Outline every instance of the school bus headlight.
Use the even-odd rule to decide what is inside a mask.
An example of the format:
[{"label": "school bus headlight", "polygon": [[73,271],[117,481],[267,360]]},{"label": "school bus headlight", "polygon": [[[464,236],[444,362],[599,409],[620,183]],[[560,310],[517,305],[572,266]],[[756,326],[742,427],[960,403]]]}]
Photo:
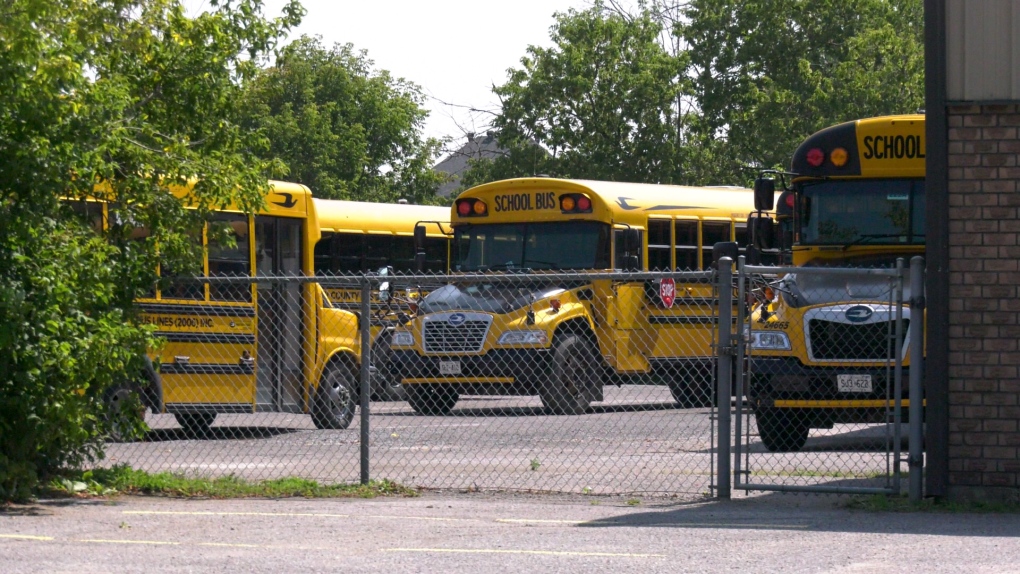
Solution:
[{"label": "school bus headlight", "polygon": [[414,336],[412,332],[408,331],[397,331],[392,334],[391,346],[398,346],[405,347],[414,345]]},{"label": "school bus headlight", "polygon": [[524,344],[535,344],[548,345],[548,338],[545,332],[536,330],[520,331],[508,331],[502,334],[497,343],[501,345]]},{"label": "school bus headlight", "polygon": [[768,350],[791,350],[791,346],[789,338],[786,333],[769,331],[750,331],[749,340],[751,349]]}]

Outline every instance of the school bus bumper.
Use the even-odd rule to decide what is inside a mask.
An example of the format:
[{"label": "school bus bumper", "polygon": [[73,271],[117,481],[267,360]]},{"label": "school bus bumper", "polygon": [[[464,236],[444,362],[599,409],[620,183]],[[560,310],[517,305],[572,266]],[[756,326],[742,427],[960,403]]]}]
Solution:
[{"label": "school bus bumper", "polygon": [[[750,376],[746,396],[754,409],[790,409],[811,420],[814,428],[825,428],[837,423],[884,423],[894,405],[894,368],[879,367],[807,366],[792,358],[757,357],[749,361]],[[838,380],[839,375],[864,375],[869,377],[870,390],[839,391]],[[907,421],[909,368],[904,365],[901,383],[901,419]]]},{"label": "school bus bumper", "polygon": [[[543,381],[550,366],[551,351],[547,349],[493,349],[482,355],[469,355],[451,356],[445,355],[423,356],[414,351],[394,350],[389,363],[392,374],[406,384],[452,384],[473,387],[482,392],[488,387],[501,387],[490,391],[509,394],[534,392]],[[452,375],[441,374],[440,361],[458,361],[460,374]]]}]

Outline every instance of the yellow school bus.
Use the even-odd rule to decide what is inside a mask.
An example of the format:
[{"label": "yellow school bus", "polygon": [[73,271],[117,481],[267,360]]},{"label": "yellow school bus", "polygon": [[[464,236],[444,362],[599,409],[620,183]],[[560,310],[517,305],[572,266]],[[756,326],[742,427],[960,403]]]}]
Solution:
[{"label": "yellow school bus", "polygon": [[[753,208],[753,192],[745,188],[672,186],[527,177],[495,182],[468,189],[455,200],[450,218],[454,232],[450,272],[489,275],[484,282],[446,284],[423,299],[413,320],[397,328],[392,338],[392,369],[403,385],[411,408],[422,414],[447,414],[463,394],[539,395],[547,408],[558,414],[581,414],[591,402],[602,400],[604,383],[658,380],[668,382],[676,400],[688,404],[708,402],[712,368],[713,292],[710,283],[675,284],[675,299],[662,300],[659,286],[651,281],[588,280],[552,281],[542,278],[547,272],[604,272],[616,270],[698,270],[711,266],[713,245],[719,242],[747,243],[746,219]],[[527,282],[501,283],[501,277],[528,273]]]},{"label": "yellow school bus", "polygon": [[[749,336],[751,357],[748,393],[762,442],[772,451],[799,450],[806,442],[810,428],[830,428],[837,423],[885,422],[889,406],[887,391],[892,389],[888,366],[890,322],[895,320],[895,309],[890,304],[888,278],[875,276],[835,277],[793,273],[784,278],[768,304],[758,309],[751,317]],[[797,149],[792,160],[792,185],[779,200],[792,214],[792,259],[794,266],[871,267],[894,267],[897,259],[923,255],[925,247],[925,120],[923,115],[903,115],[862,119],[827,128],[809,137]],[[920,334],[921,322],[909,324],[909,309],[904,309],[904,366],[909,365],[907,340]]]},{"label": "yellow school bus", "polygon": [[[151,366],[138,384],[120,385],[107,398],[114,412],[134,394],[156,413],[172,413],[189,435],[204,435],[218,414],[269,412],[309,413],[318,428],[345,429],[352,421],[358,399],[360,363],[360,327],[358,312],[335,305],[315,282],[273,281],[269,277],[313,277],[321,233],[319,210],[325,211],[331,223],[327,233],[333,240],[337,231],[358,226],[342,224],[347,213],[365,214],[365,209],[351,202],[314,201],[308,188],[298,184],[277,181],[271,182],[264,210],[252,216],[232,207],[216,211],[195,239],[204,247],[201,267],[174,275],[268,278],[258,282],[172,282],[137,301],[143,323],[151,325],[164,344],[150,353]],[[131,225],[118,215],[116,204],[90,201],[72,204],[100,229],[105,225]],[[233,241],[212,242],[211,225],[233,237]],[[388,224],[376,217],[364,230],[386,230]],[[170,187],[173,194],[184,199],[190,194],[190,186]],[[148,231],[139,227],[128,230],[131,238],[144,238]],[[163,276],[171,275],[170,269],[159,269]]]},{"label": "yellow school bus", "polygon": [[[314,251],[315,274],[322,278],[326,305],[360,314],[361,302],[361,289],[344,284],[330,285],[327,278],[383,271],[393,276],[382,298],[378,290],[373,291],[371,326],[372,345],[371,384],[373,398],[377,400],[403,400],[404,396],[399,381],[395,381],[385,366],[389,356],[389,340],[394,327],[409,317],[421,285],[400,285],[400,276],[413,273],[445,273],[448,269],[450,234],[448,207],[346,201],[342,200],[314,199],[321,235]],[[416,226],[425,232],[424,243],[416,248],[414,233]],[[425,256],[419,266],[415,259],[419,247]],[[414,288],[409,294],[406,288]]]}]

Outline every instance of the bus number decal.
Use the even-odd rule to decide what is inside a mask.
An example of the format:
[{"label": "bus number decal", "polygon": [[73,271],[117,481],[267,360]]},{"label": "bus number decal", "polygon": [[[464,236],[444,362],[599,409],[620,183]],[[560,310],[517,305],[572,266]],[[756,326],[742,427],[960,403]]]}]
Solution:
[{"label": "bus number decal", "polygon": [[895,136],[864,136],[864,143],[865,151],[863,157],[867,159],[925,159],[925,150],[919,135],[897,135]]},{"label": "bus number decal", "polygon": [[143,315],[141,319],[142,324],[152,325],[161,328],[213,328],[213,318],[159,316]]}]

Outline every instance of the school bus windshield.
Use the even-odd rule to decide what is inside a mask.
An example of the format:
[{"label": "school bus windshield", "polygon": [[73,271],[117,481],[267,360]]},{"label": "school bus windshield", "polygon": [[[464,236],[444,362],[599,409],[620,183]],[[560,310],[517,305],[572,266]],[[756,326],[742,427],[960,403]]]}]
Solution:
[{"label": "school bus windshield", "polygon": [[870,245],[875,244],[924,245],[925,209],[924,180],[916,179],[888,179],[884,180],[827,180],[803,183],[799,190],[803,207],[799,223],[800,243],[806,245]]},{"label": "school bus windshield", "polygon": [[607,224],[588,221],[569,222],[462,225],[455,230],[455,246],[454,269],[460,271],[531,269],[565,270],[572,269],[604,269],[609,267],[610,228]]}]

